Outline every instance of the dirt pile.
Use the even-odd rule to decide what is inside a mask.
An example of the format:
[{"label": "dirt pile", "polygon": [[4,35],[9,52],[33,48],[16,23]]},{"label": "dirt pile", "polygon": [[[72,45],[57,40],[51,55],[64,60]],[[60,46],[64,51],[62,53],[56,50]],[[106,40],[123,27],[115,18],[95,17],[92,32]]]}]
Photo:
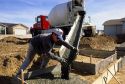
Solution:
[{"label": "dirt pile", "polygon": [[[14,75],[21,64],[25,56],[25,55],[27,48],[28,47],[26,42],[28,41],[26,40],[27,41],[22,40],[22,42],[20,39],[13,37],[7,37],[0,40],[0,76],[10,76]],[[23,44],[25,45],[18,45],[20,44],[24,43]]]},{"label": "dirt pile", "polygon": [[29,39],[24,39],[18,38],[11,36],[7,36],[9,37],[6,37],[2,39],[0,39],[0,42],[9,43],[21,44],[25,44],[28,43]]},{"label": "dirt pile", "polygon": [[23,59],[24,60],[27,48],[28,48],[27,41],[28,43],[28,40],[24,40],[14,37],[6,37],[0,40],[0,78],[1,84],[10,84],[10,81],[13,76],[14,75],[18,72],[17,71],[22,63]]},{"label": "dirt pile", "polygon": [[95,36],[93,37],[82,37],[80,43],[80,47],[81,49],[86,48],[94,49],[98,50],[102,50],[111,51],[115,49],[116,45],[115,41],[112,37],[106,36]]}]

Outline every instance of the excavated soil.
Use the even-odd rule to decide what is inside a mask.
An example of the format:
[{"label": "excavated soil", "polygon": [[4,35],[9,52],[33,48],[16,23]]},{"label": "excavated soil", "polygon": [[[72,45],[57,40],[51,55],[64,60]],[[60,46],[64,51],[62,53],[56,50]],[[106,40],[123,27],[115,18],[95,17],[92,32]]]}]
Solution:
[{"label": "excavated soil", "polygon": [[0,75],[3,76],[10,76],[14,75],[14,74],[16,71],[18,67],[19,67],[23,60],[25,56],[26,51],[28,47],[27,44],[28,41],[27,40],[23,40],[13,37],[7,37],[5,38],[0,40],[0,68],[1,66],[0,71]]},{"label": "excavated soil", "polygon": [[106,36],[96,36],[92,37],[82,37],[80,43],[80,47],[81,49],[86,48],[94,49],[99,50],[103,50],[110,51],[114,50],[116,46],[116,42],[115,41],[112,37]]},{"label": "excavated soil", "polygon": [[0,40],[0,80],[1,84],[10,84],[10,82],[11,78],[15,75],[22,62],[24,59],[26,51],[28,47],[27,44],[28,40],[20,39],[19,39],[15,37],[6,37]]},{"label": "excavated soil", "polygon": [[[29,39],[22,39],[10,36],[8,37],[7,37],[0,39],[0,80],[1,84],[11,84],[10,81],[12,78],[16,73],[22,63],[23,62],[26,55],[26,51],[27,53]],[[97,36],[95,37],[85,37],[81,38],[80,44],[80,48],[87,48],[101,50],[113,50],[115,46],[115,42],[114,41],[111,37],[103,36]],[[30,65],[28,69],[29,70],[33,70],[37,68],[38,68],[39,63],[42,58],[39,58],[37,54],[36,57],[35,57],[33,62]],[[51,60],[50,61],[48,64],[48,66],[56,65],[59,62]],[[90,60],[87,56],[86,60],[84,57],[84,61],[89,60]],[[78,60],[82,58],[80,55],[77,59]]]}]

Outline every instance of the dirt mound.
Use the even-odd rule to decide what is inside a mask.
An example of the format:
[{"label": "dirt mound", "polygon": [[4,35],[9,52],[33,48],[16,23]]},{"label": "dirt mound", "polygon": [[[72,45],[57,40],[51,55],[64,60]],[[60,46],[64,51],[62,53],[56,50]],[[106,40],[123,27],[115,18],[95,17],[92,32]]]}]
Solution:
[{"label": "dirt mound", "polygon": [[28,47],[27,42],[28,44],[28,40],[26,39],[21,39],[14,37],[11,36],[7,37],[0,39],[0,78],[1,84],[10,84],[10,81],[13,76],[14,75],[18,72],[17,71],[22,63],[23,59],[24,60],[26,52]]},{"label": "dirt mound", "polygon": [[99,50],[105,50],[110,51],[114,50],[116,45],[115,41],[112,37],[106,36],[96,36],[94,37],[82,37],[80,43],[80,48],[89,48]]},{"label": "dirt mound", "polygon": [[18,45],[11,43],[0,43],[0,76],[10,76],[10,77],[15,74],[17,70],[21,64],[25,56],[26,51],[27,49],[27,45],[24,45],[20,46],[22,45]]},{"label": "dirt mound", "polygon": [[0,40],[0,42],[2,42],[6,43],[4,42],[9,43],[22,44],[24,44],[28,43],[29,39],[25,39],[17,38],[13,36],[8,36],[10,37],[6,37]]}]

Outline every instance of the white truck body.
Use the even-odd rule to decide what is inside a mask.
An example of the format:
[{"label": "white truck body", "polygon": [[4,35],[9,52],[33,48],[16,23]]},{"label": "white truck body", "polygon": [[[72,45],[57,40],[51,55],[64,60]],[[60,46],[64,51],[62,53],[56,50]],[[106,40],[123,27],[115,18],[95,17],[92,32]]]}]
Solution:
[{"label": "white truck body", "polygon": [[76,19],[77,13],[78,11],[82,11],[83,10],[83,6],[74,6],[72,1],[64,3],[63,3],[55,6],[51,11],[48,16],[48,20],[50,23],[50,25],[54,27],[56,26],[60,27],[58,26],[69,25],[71,24],[72,26],[73,24]]}]

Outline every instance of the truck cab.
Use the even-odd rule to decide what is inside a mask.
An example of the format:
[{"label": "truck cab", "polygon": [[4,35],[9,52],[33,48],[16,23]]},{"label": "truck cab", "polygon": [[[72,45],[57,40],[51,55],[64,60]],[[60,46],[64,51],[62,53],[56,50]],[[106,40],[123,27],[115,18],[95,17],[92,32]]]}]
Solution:
[{"label": "truck cab", "polygon": [[42,30],[48,30],[50,27],[49,20],[48,22],[48,17],[43,15],[39,15],[41,16],[37,16],[35,19],[35,23],[36,21],[35,25],[34,23],[32,28],[30,28],[30,33],[31,31],[32,36],[37,36],[35,35],[41,34]]},{"label": "truck cab", "polygon": [[41,16],[37,16],[36,21],[36,26],[35,24],[34,28],[42,30],[46,30],[50,28],[50,23],[49,25],[48,17],[47,16],[39,15]]}]

